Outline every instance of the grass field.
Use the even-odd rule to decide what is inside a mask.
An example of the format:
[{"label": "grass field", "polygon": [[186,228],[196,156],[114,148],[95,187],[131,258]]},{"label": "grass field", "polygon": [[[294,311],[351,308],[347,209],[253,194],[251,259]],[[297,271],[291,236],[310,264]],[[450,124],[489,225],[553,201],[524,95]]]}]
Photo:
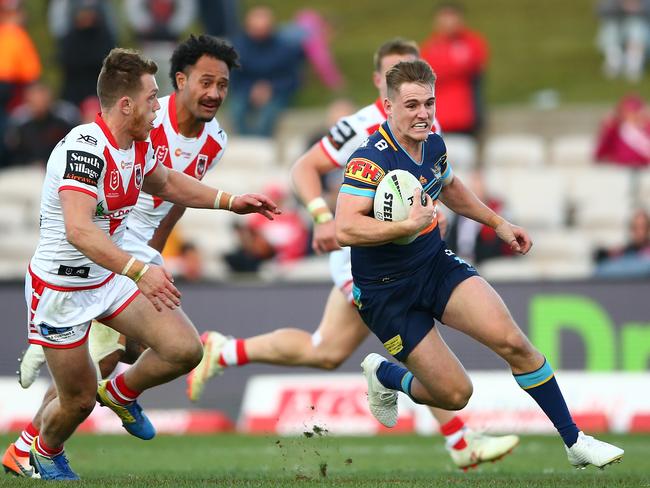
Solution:
[{"label": "grass field", "polygon": [[[322,436],[291,438],[231,435],[209,436],[161,436],[147,443],[123,436],[99,436],[77,435],[69,442],[66,449],[72,465],[84,481],[73,486],[132,487],[183,487],[204,486],[279,487],[343,486],[366,487],[402,486],[409,487],[603,487],[650,487],[650,436],[603,436],[626,450],[624,462],[602,471],[596,469],[574,470],[568,464],[561,444],[556,437],[525,436],[515,452],[498,463],[491,463],[466,473],[456,470],[451,464],[440,437],[392,436],[358,438]],[[0,486],[31,486],[42,481],[24,480],[6,476],[0,479]],[[14,436],[1,436],[4,445],[13,440]]]}]

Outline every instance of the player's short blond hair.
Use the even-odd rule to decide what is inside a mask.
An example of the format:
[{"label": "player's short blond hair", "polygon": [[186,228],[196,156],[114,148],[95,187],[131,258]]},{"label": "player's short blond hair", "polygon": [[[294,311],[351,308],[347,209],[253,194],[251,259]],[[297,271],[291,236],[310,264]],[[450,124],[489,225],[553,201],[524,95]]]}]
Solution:
[{"label": "player's short blond hair", "polygon": [[380,72],[381,70],[381,63],[384,57],[391,55],[412,55],[418,58],[420,57],[420,51],[418,46],[414,41],[405,39],[400,37],[396,37],[384,43],[378,48],[373,57],[373,62],[375,71]]},{"label": "player's short blond hair", "polygon": [[393,66],[386,74],[387,94],[390,99],[392,94],[399,90],[400,86],[405,83],[418,83],[418,84],[434,86],[436,77],[429,64],[421,60],[416,60],[412,61],[402,61]]},{"label": "player's short blond hair", "polygon": [[146,58],[136,51],[122,48],[113,48],[104,59],[97,83],[97,94],[103,109],[110,109],[122,96],[133,96],[143,88],[141,79],[142,75],[147,74],[155,75],[158,68],[154,61]]}]

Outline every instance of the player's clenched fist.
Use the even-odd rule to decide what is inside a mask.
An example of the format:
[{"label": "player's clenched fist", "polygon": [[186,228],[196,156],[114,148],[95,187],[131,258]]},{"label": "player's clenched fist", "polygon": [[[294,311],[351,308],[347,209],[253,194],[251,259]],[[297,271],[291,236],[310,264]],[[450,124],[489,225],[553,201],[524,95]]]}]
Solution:
[{"label": "player's clenched fist", "polygon": [[179,306],[181,294],[178,289],[174,286],[172,275],[164,267],[156,265],[149,264],[146,271],[137,282],[138,287],[145,297],[147,297],[158,311],[162,311],[164,305],[171,310]]},{"label": "player's clenched fist", "polygon": [[334,219],[314,226],[314,234],[312,243],[312,247],[317,254],[321,254],[340,249],[336,237],[335,224]]},{"label": "player's clenched fist", "polygon": [[431,198],[428,194],[424,193],[424,197],[427,205],[423,205],[421,200],[422,196],[422,189],[416,188],[414,192],[413,203],[410,210],[408,219],[412,221],[414,228],[414,232],[418,232],[426,228],[431,225],[436,217],[436,208]]}]

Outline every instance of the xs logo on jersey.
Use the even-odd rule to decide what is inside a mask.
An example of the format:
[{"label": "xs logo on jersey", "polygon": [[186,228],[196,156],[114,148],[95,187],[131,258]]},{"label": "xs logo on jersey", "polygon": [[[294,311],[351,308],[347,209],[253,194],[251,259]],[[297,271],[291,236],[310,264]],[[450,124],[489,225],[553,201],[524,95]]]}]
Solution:
[{"label": "xs logo on jersey", "polygon": [[352,179],[372,185],[377,186],[385,174],[384,170],[374,162],[364,158],[354,158],[346,165],[346,176]]},{"label": "xs logo on jersey", "polygon": [[93,146],[97,146],[98,142],[96,138],[90,135],[84,135],[82,134],[77,138],[76,142],[87,144]]}]

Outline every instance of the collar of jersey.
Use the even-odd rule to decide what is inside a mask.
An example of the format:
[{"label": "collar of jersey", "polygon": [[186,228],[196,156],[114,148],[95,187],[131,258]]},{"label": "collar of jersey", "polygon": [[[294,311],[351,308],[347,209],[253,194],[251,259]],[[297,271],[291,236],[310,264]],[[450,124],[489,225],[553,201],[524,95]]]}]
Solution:
[{"label": "collar of jersey", "polygon": [[118,146],[117,142],[103,118],[101,117],[101,113],[97,113],[95,120],[95,122],[100,128],[106,137],[108,141],[114,148],[118,150],[123,150]]},{"label": "collar of jersey", "polygon": [[392,142],[400,148],[409,158],[412,162],[418,166],[422,165],[424,161],[425,148],[425,144],[423,144],[422,149],[422,156],[421,154],[422,161],[418,162],[404,149],[393,134],[393,132],[390,127],[390,124],[387,120],[385,124],[387,133],[392,140]]},{"label": "collar of jersey", "polygon": [[179,130],[177,120],[176,106],[175,105],[176,92],[175,91],[169,96],[168,107],[168,111],[170,123],[175,133],[187,140],[190,141],[194,140],[201,136],[201,135],[205,129],[205,123],[201,130],[197,136],[193,138],[189,138],[184,136]]}]

